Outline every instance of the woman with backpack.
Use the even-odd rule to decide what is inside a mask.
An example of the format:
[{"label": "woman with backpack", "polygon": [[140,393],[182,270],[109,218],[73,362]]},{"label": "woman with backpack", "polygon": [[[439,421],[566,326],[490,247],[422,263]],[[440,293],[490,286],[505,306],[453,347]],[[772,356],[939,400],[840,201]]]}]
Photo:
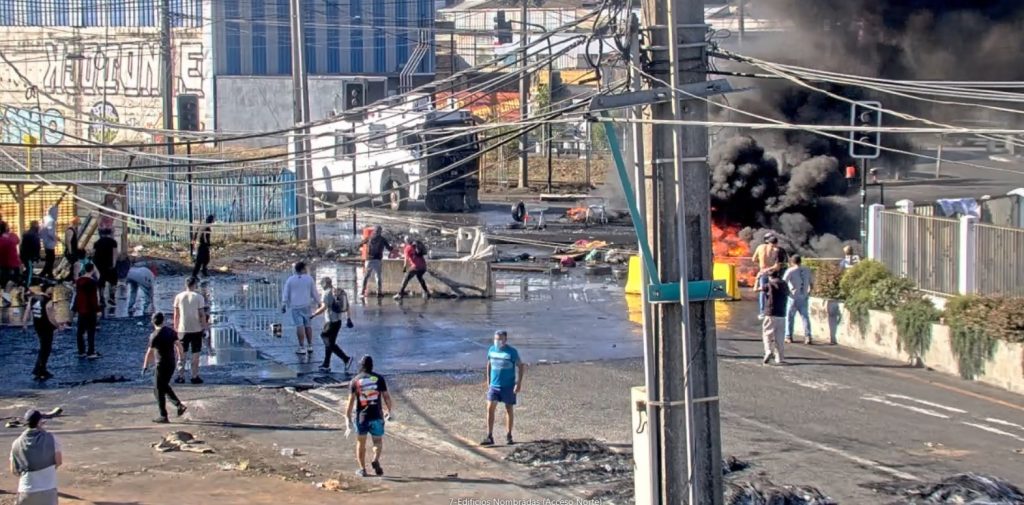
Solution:
[{"label": "woman with backpack", "polygon": [[400,289],[394,298],[399,301],[406,296],[406,288],[411,279],[416,277],[423,291],[423,298],[430,298],[429,290],[423,277],[427,270],[425,257],[427,253],[426,247],[421,241],[415,240],[408,236],[404,237],[404,245],[403,249],[405,265],[404,270],[406,274]]},{"label": "woman with backpack", "polygon": [[325,346],[325,358],[319,369],[322,372],[331,372],[330,364],[333,353],[343,360],[345,373],[349,371],[353,359],[338,346],[337,342],[343,319],[344,313],[347,328],[353,327],[349,312],[350,307],[346,292],[340,288],[333,288],[331,278],[325,277],[321,280],[322,297],[320,306],[313,312],[312,318],[320,314],[325,314],[324,326],[320,334]]}]

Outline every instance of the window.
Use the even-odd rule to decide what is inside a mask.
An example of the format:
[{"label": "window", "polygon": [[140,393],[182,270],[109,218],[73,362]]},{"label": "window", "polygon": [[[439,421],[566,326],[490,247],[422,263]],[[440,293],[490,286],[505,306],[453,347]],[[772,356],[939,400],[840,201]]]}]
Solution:
[{"label": "window", "polygon": [[335,132],[335,159],[350,159],[356,154],[355,135],[351,130],[339,130]]},{"label": "window", "polygon": [[138,26],[145,27],[151,27],[156,26],[155,5],[154,0],[138,0]]},{"label": "window", "polygon": [[371,124],[369,127],[369,134],[367,142],[367,146],[378,148],[386,148],[388,144],[387,141],[387,126],[376,124]]},{"label": "window", "polygon": [[303,41],[305,53],[304,54],[306,70],[308,74],[316,74],[318,66],[317,63],[319,51],[317,45],[317,29],[315,15],[317,11],[313,9],[307,8],[302,11],[303,21]]},{"label": "window", "polygon": [[27,17],[26,24],[29,26],[40,26],[41,22],[40,11],[40,7],[39,2],[35,1],[30,1],[25,4]]},{"label": "window", "polygon": [[98,26],[98,8],[95,0],[81,0],[81,26]]},{"label": "window", "polygon": [[363,14],[363,9],[361,0],[351,0],[350,7],[350,14],[349,18],[353,26],[350,29],[350,67],[349,72],[356,73],[362,73],[364,68],[364,63],[363,58],[364,52],[363,39],[365,30],[362,28]]},{"label": "window", "polygon": [[278,48],[277,46],[277,58],[278,62],[277,74],[282,75],[291,75],[291,56],[290,27],[289,0],[277,0],[277,15],[274,21],[278,26],[277,35]]},{"label": "window", "polygon": [[331,2],[327,4],[326,16],[327,30],[327,73],[334,74],[341,73],[341,55],[340,32],[337,26],[340,22],[341,15],[340,10],[341,8],[338,2]]},{"label": "window", "polygon": [[241,62],[241,26],[239,22],[240,15],[239,0],[226,0],[224,4],[225,8],[226,48],[226,62],[227,68],[226,73],[229,75],[239,75],[242,73]]},{"label": "window", "polygon": [[265,5],[262,1],[257,1],[252,3],[252,74],[257,75],[266,75],[268,66],[267,55],[267,43]]},{"label": "window", "polygon": [[125,4],[117,1],[108,1],[106,4],[106,10],[108,18],[108,26],[117,27],[121,27],[126,26],[125,19]]}]

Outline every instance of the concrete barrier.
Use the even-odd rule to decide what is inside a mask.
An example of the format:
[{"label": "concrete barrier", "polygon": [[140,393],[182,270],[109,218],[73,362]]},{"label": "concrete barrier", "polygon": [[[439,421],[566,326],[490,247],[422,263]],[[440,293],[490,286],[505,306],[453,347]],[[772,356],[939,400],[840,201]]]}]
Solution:
[{"label": "concrete barrier", "polygon": [[[829,338],[832,343],[853,348],[890,359],[909,362],[911,357],[900,345],[895,323],[891,314],[879,311],[870,310],[867,325],[862,329],[853,323],[849,313],[840,302],[812,297],[810,309],[812,328],[816,339]],[[998,341],[992,359],[985,363],[984,371],[974,380],[1024,395],[1024,344]],[[959,376],[960,369],[958,359],[952,352],[951,329],[946,325],[933,324],[930,344],[926,352],[920,358],[923,365],[935,370]]]},{"label": "concrete barrier", "polygon": [[[428,271],[424,277],[429,288],[433,293],[471,298],[491,298],[494,292],[490,262],[481,261],[434,260],[427,260]],[[382,289],[384,294],[392,295],[398,292],[404,277],[402,260],[383,260],[383,270]],[[420,296],[422,291],[417,280],[413,278],[405,290],[411,296]],[[370,292],[374,292],[374,285],[371,279]]]}]

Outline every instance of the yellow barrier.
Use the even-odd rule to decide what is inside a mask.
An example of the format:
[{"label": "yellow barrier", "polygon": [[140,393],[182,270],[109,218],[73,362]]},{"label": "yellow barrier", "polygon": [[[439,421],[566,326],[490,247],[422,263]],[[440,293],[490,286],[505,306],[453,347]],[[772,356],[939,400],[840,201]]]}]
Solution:
[{"label": "yellow barrier", "polygon": [[[726,284],[726,292],[730,299],[737,300],[741,299],[741,294],[735,265],[727,263],[719,263],[715,262],[713,268],[713,280],[723,280]],[[642,263],[639,256],[632,256],[629,258],[627,279],[625,290],[626,294],[638,295],[642,293],[643,287],[645,283],[642,278]]]}]

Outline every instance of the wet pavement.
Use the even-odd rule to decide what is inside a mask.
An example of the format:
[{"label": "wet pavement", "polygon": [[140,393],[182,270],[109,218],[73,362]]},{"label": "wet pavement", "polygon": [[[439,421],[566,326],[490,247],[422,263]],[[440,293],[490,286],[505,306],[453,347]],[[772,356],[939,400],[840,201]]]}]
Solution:
[{"label": "wet pavement", "polygon": [[[495,299],[407,299],[401,302],[388,298],[353,299],[353,329],[343,329],[339,343],[350,356],[373,355],[378,369],[390,373],[449,371],[481,368],[495,329],[508,330],[511,344],[521,348],[524,359],[534,364],[632,358],[643,355],[640,329],[630,321],[630,305],[618,280],[585,276],[581,268],[567,275],[495,272]],[[211,301],[212,325],[200,369],[205,380],[225,384],[310,382],[328,384],[346,379],[341,361],[335,358],[332,375],[319,372],[324,350],[319,335],[323,316],[314,319],[314,353],[310,356],[297,354],[294,323],[280,309],[280,293],[286,274],[282,272],[270,277],[239,275],[216,275],[206,281],[203,289]],[[120,289],[116,317],[102,320],[96,345],[103,358],[93,361],[76,357],[74,328],[58,334],[49,369],[57,376],[44,384],[31,381],[30,373],[38,345],[33,330],[0,328],[0,340],[7,347],[0,360],[11,389],[67,387],[86,381],[111,377],[140,382],[139,371],[151,325],[140,315],[128,318],[127,289]],[[352,296],[363,270],[355,265],[320,263],[312,273],[317,279],[329,277]],[[183,288],[185,276],[159,276],[155,284],[155,308],[171,315],[174,295]],[[283,330],[278,338],[270,328],[281,323]]]}]

